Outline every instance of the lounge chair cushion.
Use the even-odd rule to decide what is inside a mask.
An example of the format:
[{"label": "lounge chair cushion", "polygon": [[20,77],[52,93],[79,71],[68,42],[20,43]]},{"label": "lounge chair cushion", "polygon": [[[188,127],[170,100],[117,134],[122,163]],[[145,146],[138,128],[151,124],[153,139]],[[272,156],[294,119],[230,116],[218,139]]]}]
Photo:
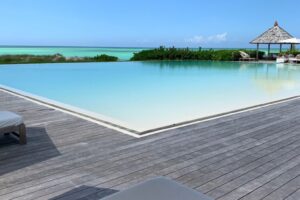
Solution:
[{"label": "lounge chair cushion", "polygon": [[246,59],[250,58],[250,55],[242,51],[240,51],[240,54],[242,58]]},{"label": "lounge chair cushion", "polygon": [[165,178],[156,178],[143,183],[136,186],[130,189],[114,194],[103,199],[104,200],[212,200],[212,199],[200,193],[195,190],[188,188],[175,182]]},{"label": "lounge chair cushion", "polygon": [[3,128],[5,128],[13,126],[18,126],[22,124],[23,122],[23,118],[20,116],[14,113],[7,111],[0,111],[0,129]]}]

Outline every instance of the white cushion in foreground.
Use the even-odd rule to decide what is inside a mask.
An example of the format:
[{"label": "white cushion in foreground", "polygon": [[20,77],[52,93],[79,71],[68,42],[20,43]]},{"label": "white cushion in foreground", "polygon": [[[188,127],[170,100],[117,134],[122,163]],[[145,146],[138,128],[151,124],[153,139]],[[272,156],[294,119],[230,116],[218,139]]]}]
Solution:
[{"label": "white cushion in foreground", "polygon": [[192,189],[186,187],[171,180],[164,178],[156,178],[145,182],[138,185],[127,190],[122,191],[107,197],[101,200],[212,200],[212,199]]},{"label": "white cushion in foreground", "polygon": [[0,111],[0,129],[3,128],[5,128],[13,126],[18,126],[22,124],[23,122],[23,118],[20,116],[14,113],[7,111]]}]

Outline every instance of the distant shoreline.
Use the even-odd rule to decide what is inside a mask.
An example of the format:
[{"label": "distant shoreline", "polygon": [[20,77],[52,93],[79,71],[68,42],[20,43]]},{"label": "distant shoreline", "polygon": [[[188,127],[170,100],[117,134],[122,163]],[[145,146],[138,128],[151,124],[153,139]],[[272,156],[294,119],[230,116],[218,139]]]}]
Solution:
[{"label": "distant shoreline", "polygon": [[[67,58],[74,57],[93,57],[104,54],[111,56],[118,57],[120,61],[126,61],[131,59],[134,55],[134,54],[144,50],[151,50],[156,49],[151,47],[91,47],[77,46],[79,47],[71,46],[56,46],[58,47],[52,46],[0,46],[0,56],[3,55],[42,55],[46,56],[49,55],[60,54]],[[201,48],[203,50],[238,50],[243,49],[251,51],[256,51],[256,48]],[[279,49],[272,49],[271,53],[279,53]],[[267,53],[267,48],[261,48],[260,51]],[[190,50],[197,51],[199,48],[189,48]],[[185,48],[177,48],[180,49],[187,49]],[[287,50],[286,48],[282,50]]]},{"label": "distant shoreline", "polygon": [[0,65],[5,64],[30,64],[51,63],[67,63],[96,62],[115,62],[119,60],[118,57],[111,56],[103,54],[92,57],[70,57],[68,58],[60,54],[48,55],[29,55],[23,54],[25,55],[0,55]]},{"label": "distant shoreline", "polygon": [[0,48],[108,48],[125,49],[129,49],[127,48],[134,49],[151,49],[156,47],[107,47],[101,46],[103,47],[97,46],[35,46],[19,45],[0,45]]}]

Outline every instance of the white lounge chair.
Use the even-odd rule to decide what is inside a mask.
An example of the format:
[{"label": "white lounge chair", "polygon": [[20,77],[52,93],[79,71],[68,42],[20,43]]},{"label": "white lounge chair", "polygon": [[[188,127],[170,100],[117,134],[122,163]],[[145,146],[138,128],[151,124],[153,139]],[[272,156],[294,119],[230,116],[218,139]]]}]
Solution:
[{"label": "white lounge chair", "polygon": [[19,139],[20,144],[25,144],[27,143],[26,134],[26,128],[22,117],[14,113],[7,111],[0,111],[0,134],[12,134],[18,137]]},{"label": "white lounge chair", "polygon": [[289,61],[288,57],[282,56],[278,57],[277,56],[276,63],[287,63]]},{"label": "white lounge chair", "polygon": [[257,60],[255,58],[251,58],[250,55],[245,52],[241,51],[240,52],[240,57],[241,55],[240,61],[252,61]]},{"label": "white lounge chair", "polygon": [[293,56],[294,57],[289,56],[289,62],[292,63],[300,63],[300,55],[295,56],[297,57]]},{"label": "white lounge chair", "polygon": [[102,200],[211,200],[213,199],[195,190],[188,188],[169,179],[161,177],[163,178],[155,178],[140,184],[127,190],[122,191],[107,197]]},{"label": "white lounge chair", "polygon": [[289,58],[290,63],[300,63],[300,54],[295,57],[291,58]]}]

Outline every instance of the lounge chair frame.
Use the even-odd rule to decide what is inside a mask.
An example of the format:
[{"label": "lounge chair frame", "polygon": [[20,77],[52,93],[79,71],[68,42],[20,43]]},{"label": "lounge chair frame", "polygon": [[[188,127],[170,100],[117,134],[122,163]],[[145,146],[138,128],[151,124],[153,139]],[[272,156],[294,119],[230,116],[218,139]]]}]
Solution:
[{"label": "lounge chair frame", "polygon": [[254,58],[240,58],[240,61],[256,61],[256,59]]},{"label": "lounge chair frame", "polygon": [[19,138],[20,145],[21,144],[26,144],[27,142],[26,131],[26,127],[24,123],[21,124],[17,126],[13,126],[2,128],[0,130],[0,134],[4,134],[9,135],[11,134]]}]

